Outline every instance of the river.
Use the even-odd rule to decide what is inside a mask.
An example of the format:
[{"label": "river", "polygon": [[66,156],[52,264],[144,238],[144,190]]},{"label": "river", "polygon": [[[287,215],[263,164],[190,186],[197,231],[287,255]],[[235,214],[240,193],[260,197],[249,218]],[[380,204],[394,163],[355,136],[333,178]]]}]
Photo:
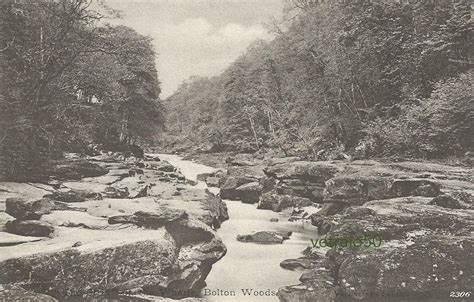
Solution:
[{"label": "river", "polygon": [[[225,200],[227,206],[230,219],[224,222],[217,232],[227,247],[228,251],[224,258],[214,264],[211,271],[206,280],[207,286],[201,293],[210,301],[258,302],[263,301],[279,301],[275,294],[279,287],[298,283],[301,272],[282,269],[279,264],[282,260],[301,257],[301,251],[310,245],[310,239],[315,238],[316,228],[309,223],[295,222],[288,222],[289,212],[276,213],[268,210],[257,210],[255,204],[245,204],[238,201]],[[274,245],[266,245],[238,242],[235,237],[239,234],[246,234],[259,230],[278,231],[284,230],[293,232],[292,236],[282,244]],[[176,167],[189,179],[196,180],[197,174],[213,172],[214,168],[199,164],[191,161],[183,160],[178,155],[156,154]],[[205,182],[199,182],[197,186],[206,187]],[[270,218],[278,218],[279,222],[270,222]],[[214,193],[218,193],[218,188],[210,188]]]}]

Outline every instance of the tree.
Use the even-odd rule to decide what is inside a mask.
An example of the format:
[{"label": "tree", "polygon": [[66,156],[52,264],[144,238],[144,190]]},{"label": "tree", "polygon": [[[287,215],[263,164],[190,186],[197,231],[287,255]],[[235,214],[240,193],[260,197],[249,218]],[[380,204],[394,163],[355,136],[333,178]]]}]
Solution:
[{"label": "tree", "polygon": [[0,15],[1,32],[0,71],[3,86],[0,97],[1,120],[0,125],[0,136],[2,143],[0,149],[1,178],[24,180],[45,178],[37,172],[47,171],[45,166],[50,159],[60,156],[63,150],[80,150],[86,144],[92,142],[117,144],[120,138],[128,144],[149,137],[163,121],[159,98],[159,84],[154,61],[155,55],[150,40],[125,27],[99,26],[99,21],[106,17],[116,14],[102,4],[103,13],[89,9],[91,0],[27,0],[2,3]]}]

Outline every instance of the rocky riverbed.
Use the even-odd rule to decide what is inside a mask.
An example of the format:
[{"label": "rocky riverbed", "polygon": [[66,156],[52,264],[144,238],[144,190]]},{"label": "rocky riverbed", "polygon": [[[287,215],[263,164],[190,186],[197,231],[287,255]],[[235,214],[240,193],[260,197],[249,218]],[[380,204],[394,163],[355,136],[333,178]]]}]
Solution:
[{"label": "rocky riverbed", "polygon": [[226,247],[215,231],[228,216],[226,206],[219,197],[204,189],[196,187],[196,182],[185,178],[174,166],[156,157],[149,157],[144,160],[128,159],[106,154],[85,159],[73,155],[67,159],[55,162],[52,167],[53,175],[48,183],[0,183],[0,278],[2,285],[0,299],[41,299],[48,301],[71,299],[86,300],[96,297],[112,297],[125,300],[130,299],[149,300],[148,295],[174,298],[198,297],[212,265],[225,255]]},{"label": "rocky riverbed", "polygon": [[[416,162],[380,162],[371,160],[310,162],[294,158],[256,160],[250,156],[238,155],[233,157],[216,157],[214,161],[205,159],[222,170],[210,174],[197,176],[207,181],[208,185],[220,187],[220,195],[228,199],[257,204],[257,208],[279,212],[290,208],[293,214],[290,220],[309,220],[318,229],[313,238],[325,244],[316,246],[310,242],[299,258],[282,260],[281,266],[286,269],[296,269],[301,271],[300,283],[279,288],[277,295],[281,301],[447,301],[458,294],[472,292],[474,248],[474,187],[472,183],[473,172],[472,167]],[[365,240],[371,236],[379,238],[379,244]],[[457,300],[468,300],[472,298],[461,297]],[[340,244],[334,244],[336,238]]]},{"label": "rocky riverbed", "polygon": [[[0,299],[28,298],[48,300],[87,299],[94,297],[146,300],[174,299],[223,301],[221,296],[207,297],[202,293],[238,283],[250,288],[257,283],[248,278],[242,283],[239,267],[254,270],[264,250],[276,257],[266,257],[264,269],[281,279],[267,282],[260,277],[258,287],[268,286],[270,296],[254,297],[239,297],[239,301],[279,300],[284,301],[448,301],[450,296],[471,291],[473,282],[474,207],[473,202],[472,168],[419,162],[337,161],[310,162],[294,158],[256,159],[250,156],[218,157],[206,156],[206,163],[215,166],[200,174],[190,165],[181,166],[182,170],[152,154],[143,160],[124,159],[111,155],[85,158],[73,157],[53,164],[54,175],[48,183],[0,183],[1,228],[0,239],[0,278],[3,282]],[[227,253],[226,247],[216,231],[228,217],[227,207],[220,197],[231,200],[236,218],[222,233],[231,248],[229,259],[218,263],[209,284],[204,283],[212,266]],[[246,211],[267,213],[271,215],[249,215],[264,218],[265,222],[249,220],[234,204],[242,202]],[[293,222],[313,224],[303,233]],[[298,284],[291,274],[283,274],[282,269],[300,275]],[[234,282],[227,282],[223,274],[239,278]],[[288,252],[289,245],[302,251],[296,254]],[[457,301],[469,301],[465,296]]]}]

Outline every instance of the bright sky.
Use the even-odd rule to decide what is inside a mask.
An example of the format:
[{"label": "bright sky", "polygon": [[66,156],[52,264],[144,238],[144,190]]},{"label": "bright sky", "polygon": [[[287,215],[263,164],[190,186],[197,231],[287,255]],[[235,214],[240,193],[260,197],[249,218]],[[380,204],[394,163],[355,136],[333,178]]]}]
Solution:
[{"label": "bright sky", "polygon": [[162,91],[161,98],[165,98],[173,93],[180,83],[193,75],[204,76],[212,76],[218,74],[241,54],[256,39],[271,39],[272,37],[267,31],[265,25],[272,17],[278,18],[281,14],[285,0],[106,0],[107,4],[113,8],[121,10],[124,17],[118,23],[131,27],[140,33],[152,37],[157,53],[157,65]]}]

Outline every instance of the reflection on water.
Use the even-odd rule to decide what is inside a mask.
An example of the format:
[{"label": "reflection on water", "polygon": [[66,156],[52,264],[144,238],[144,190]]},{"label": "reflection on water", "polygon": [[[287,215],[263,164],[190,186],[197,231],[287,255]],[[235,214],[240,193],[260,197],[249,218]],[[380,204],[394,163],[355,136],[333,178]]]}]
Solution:
[{"label": "reflection on water", "polygon": [[[301,251],[310,245],[310,239],[315,238],[316,228],[308,223],[296,222],[288,222],[288,213],[277,213],[265,210],[257,210],[256,205],[246,204],[236,201],[226,200],[228,208],[230,219],[224,222],[217,232],[227,247],[228,251],[224,258],[215,264],[206,280],[207,286],[203,291],[203,295],[211,301],[279,301],[275,295],[279,287],[299,283],[298,279],[302,273],[281,269],[279,264],[283,259],[302,257]],[[293,235],[282,244],[272,245],[264,245],[240,242],[235,239],[238,234],[245,234],[260,230],[280,231],[278,230],[292,231]],[[163,159],[178,167],[185,176],[195,180],[198,173],[209,173],[215,169],[188,161],[182,161],[178,155],[158,155]],[[280,222],[270,222],[270,218],[278,218]]]}]

